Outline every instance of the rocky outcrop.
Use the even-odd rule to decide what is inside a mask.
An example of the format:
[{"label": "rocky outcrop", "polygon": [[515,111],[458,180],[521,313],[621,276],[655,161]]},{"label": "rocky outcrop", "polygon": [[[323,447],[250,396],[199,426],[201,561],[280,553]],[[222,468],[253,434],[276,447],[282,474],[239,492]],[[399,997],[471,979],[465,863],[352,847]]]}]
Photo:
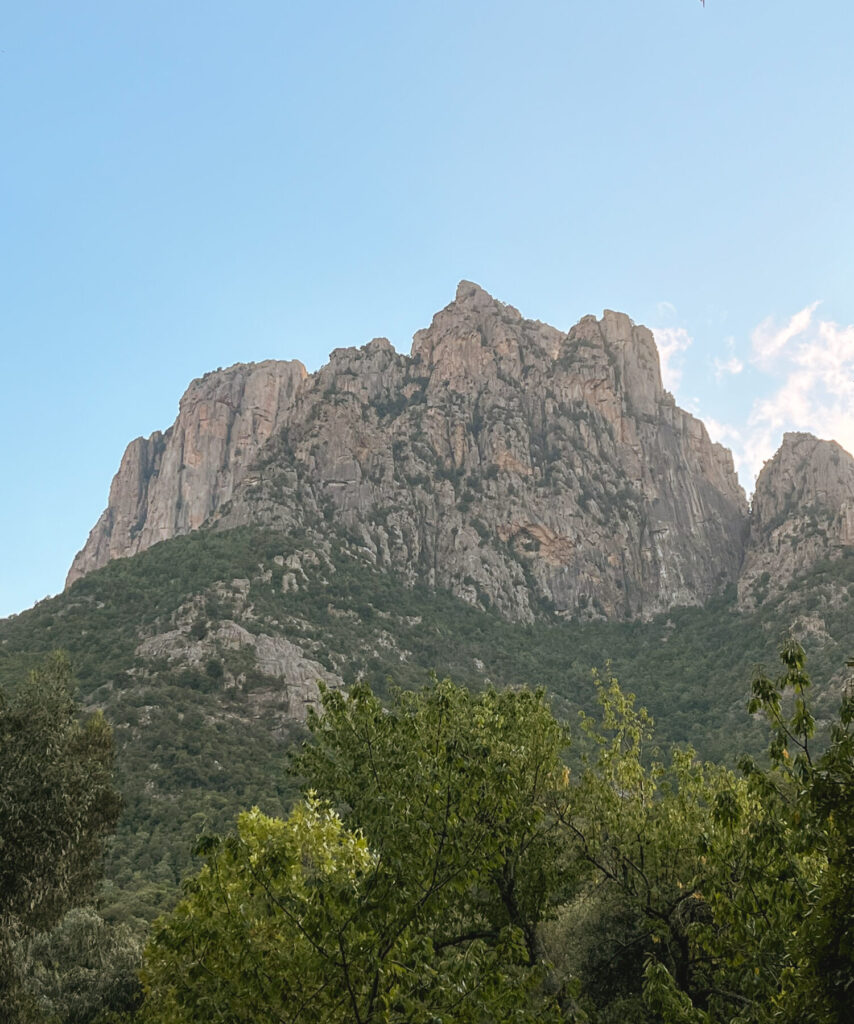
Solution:
[{"label": "rocky outcrop", "polygon": [[[72,568],[71,579],[105,561],[207,522],[222,529],[251,522],[286,530],[299,526],[321,538],[333,528],[370,553],[378,567],[452,589],[460,596],[518,619],[532,619],[541,607],[580,617],[645,617],[676,604],[699,604],[738,574],[744,551],[748,507],[727,450],[711,442],[702,423],[678,407],[662,385],[653,335],[618,312],[584,318],[567,333],[528,319],[469,282],[461,282],[455,300],[415,336],[410,357],[398,354],[385,339],[331,353],[329,363],[314,375],[299,374],[296,364],[258,364],[273,378],[287,381],[264,392],[281,396],[266,413],[252,455],[244,431],[239,458],[228,438],[205,447],[205,418],[191,410],[201,403],[214,411],[221,378],[244,377],[249,367],[232,368],[193,384],[172,431],[131,445],[111,490],[110,505]],[[174,465],[190,431],[200,468],[192,478]],[[239,401],[208,417],[221,435],[228,416],[242,417],[244,405]],[[292,368],[278,379],[276,367]]]},{"label": "rocky outcrop", "polygon": [[182,398],[176,423],[164,434],[157,432],[147,439],[139,438],[129,444],[111,487],[108,505],[72,564],[66,585],[113,558],[135,554],[157,542],[196,529],[229,498],[260,450],[284,420],[297,388],[307,375],[301,362],[270,361],[253,364],[238,364],[193,381]]},{"label": "rocky outcrop", "polygon": [[854,459],[834,441],[821,440],[808,433],[785,433],[780,449],[764,466],[758,477],[752,507],[749,545],[738,586],[741,607],[752,607],[766,597],[783,591],[796,576],[807,571],[821,559],[838,557],[845,549],[854,546]]},{"label": "rocky outcrop", "polygon": [[[135,654],[143,662],[160,661],[207,672],[211,663],[220,667],[226,688],[237,687],[247,690],[247,704],[254,717],[281,722],[282,726],[291,722],[305,723],[309,708],[318,709],[320,703],[319,680],[331,689],[343,686],[342,679],[305,655],[300,648],[283,637],[252,633],[235,621],[221,620],[201,637],[194,637],[188,628],[177,628],[148,637],[138,645]],[[228,666],[229,652],[239,652],[251,667],[252,685],[248,686],[247,672],[230,672]],[[226,658],[226,668],[221,668],[223,654]]]}]

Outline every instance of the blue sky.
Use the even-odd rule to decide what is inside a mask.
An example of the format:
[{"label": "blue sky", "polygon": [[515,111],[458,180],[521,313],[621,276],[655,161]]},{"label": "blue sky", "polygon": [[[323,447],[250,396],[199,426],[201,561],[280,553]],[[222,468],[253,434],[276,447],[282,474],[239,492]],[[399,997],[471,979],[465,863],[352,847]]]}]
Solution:
[{"label": "blue sky", "polygon": [[809,429],[854,448],[854,60],[854,5],[835,0],[809,5],[789,0],[611,0],[278,2],[30,2],[7,3],[0,19],[0,328],[3,359],[0,464],[0,615],[16,612],[61,589],[68,566],[106,503],[109,485],[128,440],[171,425],[187,382],[216,366],[266,358],[298,358],[315,370],[333,348],[385,335],[402,351],[465,277],[532,317],[567,328],[584,314],[615,308],[656,329],[669,386],[736,454],[745,488],[786,429]]}]

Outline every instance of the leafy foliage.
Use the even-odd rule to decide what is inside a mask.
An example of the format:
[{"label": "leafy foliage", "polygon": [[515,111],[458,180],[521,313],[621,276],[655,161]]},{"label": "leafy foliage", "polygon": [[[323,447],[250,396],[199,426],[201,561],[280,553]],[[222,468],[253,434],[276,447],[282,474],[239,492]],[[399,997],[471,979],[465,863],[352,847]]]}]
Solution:
[{"label": "leafy foliage", "polygon": [[[649,622],[616,623],[560,621],[547,612],[534,624],[508,623],[495,613],[417,583],[411,587],[371,561],[362,547],[327,523],[322,542],[309,531],[280,532],[246,528],[223,532],[201,531],[160,544],[131,559],[117,560],[74,584],[68,592],[0,623],[0,687],[9,693],[55,647],[68,649],[84,705],[101,708],[115,731],[117,776],[125,807],[108,854],[101,909],[108,921],[140,927],[174,904],[182,876],[199,866],[191,854],[195,837],[202,829],[224,830],[242,807],[257,805],[269,816],[286,816],[299,788],[282,770],[284,749],[302,739],[303,730],[258,713],[254,699],[260,688],[275,689],[281,682],[264,676],[247,651],[212,646],[198,665],[139,657],[136,649],[144,637],[177,630],[194,642],[211,638],[220,623],[233,619],[250,632],[286,637],[350,685],[367,678],[383,700],[391,693],[390,679],[405,690],[422,687],[431,668],[476,691],[494,686],[543,685],[549,693],[552,709],[563,721],[596,707],[590,669],[610,659],[613,671],[654,717],[661,746],[690,742],[702,757],[730,761],[746,750],[758,755],[765,740],[761,720],[743,715],[753,664],[772,660],[781,633],[799,618],[815,638],[811,656],[818,675],[829,680],[847,652],[854,581],[854,558],[845,553],[749,614],[740,612],[730,591],[700,608],[678,608]],[[833,688],[827,687],[812,698],[819,744],[827,742]],[[288,582],[288,561],[315,549],[319,560]],[[244,587],[245,599],[239,600],[235,579]]]},{"label": "leafy foliage", "polygon": [[114,1024],[131,1018],[141,1001],[141,988],[137,975],[141,963],[142,945],[126,925],[108,925],[92,907],[71,909],[51,931],[35,935],[18,949],[23,992],[35,1020],[61,1024]]},{"label": "leafy foliage", "polygon": [[543,691],[488,691],[477,696],[445,679],[415,693],[396,691],[387,709],[365,684],[356,686],[347,697],[334,691],[323,695],[324,715],[311,719],[312,740],[295,763],[298,771],[320,795],[344,810],[346,821],[362,830],[383,862],[385,898],[442,949],[464,948],[475,939],[496,943],[508,926],[521,933],[531,966],[543,960],[537,926],[572,879],[571,869],[562,858],[556,823],[546,812],[552,794],[566,789],[568,777],[560,757],[569,737],[549,711]]},{"label": "leafy foliage", "polygon": [[324,1024],[380,1021],[423,1024],[439,1019],[458,1022],[535,1020],[523,1010],[523,981],[500,969],[501,959],[515,952],[511,934],[493,949],[473,942],[463,956],[438,951],[416,925],[405,902],[389,901],[382,856],[372,851],[362,834],[348,829],[334,812],[310,795],[285,821],[267,818],[256,809],[240,815],[237,832],[220,843],[211,840],[202,845],[209,860],[171,916],[155,928],[143,975],[146,991],[145,1020],[184,1024],[222,1020],[255,1024],[285,1020],[301,1024]]},{"label": "leafy foliage", "polygon": [[200,1021],[216,1007],[229,1007],[228,1020],[383,1021],[563,1020],[604,1024],[769,1024],[773,1021],[839,1024],[849,1018],[854,972],[850,932],[852,913],[852,700],[847,697],[827,750],[813,757],[803,649],[791,642],[782,649],[785,672],[775,681],[757,672],[752,710],[766,712],[772,728],[769,768],[744,758],[740,773],[698,760],[691,749],[677,749],[664,761],[652,747],[652,720],[611,677],[599,685],[600,716],[582,716],[577,778],[560,761],[568,738],[538,693],[489,690],[476,696],[444,680],[416,693],[396,691],[388,708],[364,685],[324,695],[324,713],[311,721],[313,741],[296,760],[312,789],[287,822],[244,815],[237,836],[205,844],[209,862],[176,913],[159,927],[150,950],[148,982],[153,1020]]},{"label": "leafy foliage", "polygon": [[[609,676],[598,684],[599,715],[581,715],[571,772],[564,764],[569,737],[540,690],[470,691],[445,680],[413,692],[392,688],[385,703],[364,683],[323,693],[321,714],[310,717],[311,738],[293,763],[308,792],[287,818],[270,818],[256,808],[239,816],[236,833],[202,839],[196,852],[207,861],[173,913],[156,924],[147,955],[142,1021],[185,1024],[198,1021],[401,1022],[564,1021],[633,1024],[839,1024],[849,1019],[854,976],[851,922],[854,918],[854,695],[847,693],[825,746],[817,748],[803,648],[791,640],[782,647],[783,672],[775,679],[757,670],[749,711],[767,718],[772,738],[765,763],[744,756],[737,771],[700,761],[689,747],[658,754],[648,713]],[[128,928],[107,922],[91,908],[65,912],[91,892],[103,839],[118,810],[109,782],[112,740],[102,717],[80,723],[69,690],[68,660],[57,655],[0,703],[3,918],[3,1007],[9,1020],[117,1024],[134,1016],[140,995],[134,976],[140,946]]]},{"label": "leafy foliage", "polygon": [[771,726],[770,767],[762,768],[750,757],[741,760],[742,780],[727,779],[711,802],[712,814],[703,836],[703,869],[692,882],[703,911],[685,932],[685,948],[689,959],[702,966],[701,984],[680,975],[679,964],[666,963],[656,950],[647,962],[644,991],[647,1003],[666,1022],[762,1024],[773,1021],[829,1023],[850,1020],[854,975],[851,923],[854,918],[851,821],[854,808],[854,763],[851,726],[854,710],[850,693],[845,699],[828,748],[818,759],[810,748],[815,725],[805,697],[811,682],[804,669],[804,651],[791,640],[780,651],[785,671],[774,681],[760,671],[755,675],[750,711],[765,713]]},{"label": "leafy foliage", "polygon": [[767,1024],[774,1022],[834,1024],[849,1020],[854,981],[851,823],[854,768],[852,695],[846,696],[826,750],[817,756],[812,747],[814,724],[806,696],[809,686],[802,647],[790,640],[781,649],[784,671],[775,681],[759,670],[754,679],[751,712],[765,712],[772,730],[767,768],[745,757],[738,773],[698,761],[690,749],[674,751],[668,765],[643,749],[651,740],[650,720],[612,680],[601,688],[602,720],[582,722],[590,744],[579,784],[561,818],[576,856],[591,866],[590,884],[565,907],[545,943],[577,998],[575,1012],[598,1022],[627,1021],[673,1024]]},{"label": "leafy foliage", "polygon": [[581,929],[582,935],[574,939],[575,961],[581,1006],[597,1020],[653,1021],[642,994],[643,965],[651,955],[666,965],[680,990],[701,994],[708,991],[707,965],[691,946],[690,935],[708,914],[701,888],[710,868],[710,849],[714,828],[714,809],[721,794],[732,794],[736,780],[726,768],[698,762],[691,748],[675,750],[667,762],[660,760],[651,745],[653,724],[644,709],[636,710],[633,696],[624,694],[614,678],[600,684],[601,719],[582,717],[582,728],[588,744],[576,793],[561,817],[573,854],[590,868],[590,882],[581,899],[566,909],[561,930],[551,942],[566,942],[568,931]]},{"label": "leafy foliage", "polygon": [[[173,915],[155,931],[145,975],[152,1020],[209,1021],[215,1008],[230,1020],[359,1021],[502,1021],[547,1020],[557,1012],[551,1002],[532,998],[543,975],[537,925],[573,877],[546,808],[550,793],[567,788],[567,776],[560,757],[567,735],[550,714],[542,693],[489,691],[477,697],[445,680],[416,693],[396,692],[388,709],[362,684],[347,695],[324,693],[324,714],[311,720],[314,741],[298,758],[298,770],[313,788],[285,822],[266,819],[257,810],[240,817],[237,832],[222,843],[204,843],[210,861]],[[332,801],[342,809],[343,820],[322,801]]]},{"label": "leafy foliage", "polygon": [[81,724],[71,695],[69,662],[59,653],[32,672],[28,680],[11,696],[0,695],[0,998],[14,1019],[20,989],[15,949],[33,933],[51,927],[67,909],[83,902],[92,892],[98,874],[105,837],[112,831],[119,813],[119,798],[112,786],[113,741],[110,728],[99,712]]}]

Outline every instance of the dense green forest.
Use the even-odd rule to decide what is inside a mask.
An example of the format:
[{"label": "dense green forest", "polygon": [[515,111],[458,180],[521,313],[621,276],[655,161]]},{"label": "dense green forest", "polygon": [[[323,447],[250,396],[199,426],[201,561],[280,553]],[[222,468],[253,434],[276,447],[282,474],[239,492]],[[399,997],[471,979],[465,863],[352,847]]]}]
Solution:
[{"label": "dense green forest", "polygon": [[323,693],[321,713],[309,717],[312,739],[290,767],[302,780],[302,795],[285,818],[245,809],[233,830],[201,834],[195,846],[205,865],[185,882],[180,903],[153,925],[144,954],[126,926],[106,923],[93,909],[69,910],[91,897],[99,848],[117,810],[107,777],[111,754],[109,731],[100,714],[78,723],[69,697],[67,661],[55,657],[0,704],[3,770],[0,786],[1,834],[18,840],[0,846],[4,907],[0,925],[0,998],[11,1022],[311,1022],[656,1022],[841,1022],[849,1019],[854,963],[850,927],[854,905],[854,695],[846,695],[823,752],[816,752],[803,648],[791,640],[781,647],[782,672],[775,678],[756,672],[748,712],[764,716],[770,741],[764,765],[745,755],[736,770],[700,760],[689,747],[659,754],[649,716],[611,677],[596,681],[598,711],[571,729],[556,719],[542,690],[488,688],[476,694],[445,679],[414,692],[396,689],[383,701],[365,683]]}]

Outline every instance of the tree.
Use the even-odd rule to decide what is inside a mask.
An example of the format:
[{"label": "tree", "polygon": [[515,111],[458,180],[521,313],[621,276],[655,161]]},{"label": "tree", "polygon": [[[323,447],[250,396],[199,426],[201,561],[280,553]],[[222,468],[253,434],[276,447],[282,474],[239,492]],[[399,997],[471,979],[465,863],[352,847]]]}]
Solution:
[{"label": "tree", "polygon": [[384,863],[387,883],[415,922],[428,915],[437,923],[434,938],[444,948],[465,945],[469,935],[494,942],[506,925],[518,930],[524,939],[529,966],[544,959],[537,925],[573,884],[572,866],[563,855],[563,844],[550,806],[556,794],[568,793],[568,776],[561,757],[569,742],[568,731],[554,719],[542,691],[487,691],[476,696],[446,679],[416,693],[397,691],[386,709],[365,684],[354,687],[349,696],[327,691],[323,697],[323,716],[310,720],[313,741],[296,760],[295,768],[320,795],[342,809],[347,823],[362,830]]},{"label": "tree", "polygon": [[0,694],[0,1000],[11,1007],[17,987],[11,951],[22,938],[55,925],[66,910],[85,901],[94,887],[105,837],[113,830],[121,802],[112,785],[113,740],[110,728],[99,712],[82,723],[72,696],[69,659],[57,653],[46,660],[13,695]]},{"label": "tree", "polygon": [[166,1024],[192,1024],[220,1020],[236,1024],[266,1024],[285,1020],[301,1024],[364,1024],[375,1021],[426,1024],[438,1019],[469,1024],[486,1019],[500,1022],[545,1020],[525,1011],[528,979],[496,965],[519,958],[512,934],[490,949],[473,941],[465,958],[435,949],[427,936],[412,926],[396,927],[395,908],[384,903],[376,888],[383,864],[360,833],[347,829],[337,814],[311,795],[284,820],[268,818],[255,809],[240,816],[236,834],[202,843],[208,862],[174,912],[155,926],[142,975],[146,996],[144,1020]]},{"label": "tree", "polygon": [[710,858],[711,869],[701,891],[710,917],[690,935],[695,952],[713,966],[713,997],[701,1002],[661,963],[651,959],[647,969],[646,998],[667,1023],[698,1024],[737,1021],[741,1024],[845,1024],[850,1018],[854,987],[854,783],[854,696],[846,694],[826,752],[818,756],[813,746],[814,722],[805,696],[810,686],[802,646],[788,640],[779,652],[785,670],[774,680],[761,671],[754,676],[750,713],[764,712],[770,725],[769,767],[762,767],[747,757],[740,762],[746,794],[744,800],[718,799],[715,817],[715,839]]},{"label": "tree", "polygon": [[556,1006],[540,987],[545,974],[537,925],[572,879],[548,805],[553,792],[567,788],[567,775],[559,757],[567,736],[549,712],[543,695],[526,691],[472,695],[446,680],[417,693],[398,693],[386,709],[364,683],[347,695],[325,692],[322,715],[311,720],[314,739],[296,763],[312,790],[286,821],[269,820],[256,810],[240,817],[236,835],[202,844],[209,861],[173,914],[158,925],[145,959],[146,1010],[151,1021],[195,1024],[214,1019],[261,1022],[287,1020],[305,1024],[396,1022],[403,1024],[548,1021],[558,1019]]},{"label": "tree", "polygon": [[141,990],[137,974],[141,963],[142,944],[127,925],[109,925],[91,906],[71,909],[54,928],[33,937],[21,950],[23,993],[32,1006],[35,1019],[53,1024],[108,1024],[129,1019],[141,1001]]},{"label": "tree", "polygon": [[599,684],[600,721],[582,715],[582,731],[588,742],[577,787],[565,809],[559,812],[573,856],[590,868],[590,881],[577,900],[564,909],[560,929],[553,933],[550,950],[563,945],[572,948],[564,969],[575,986],[580,1006],[599,1021],[658,1021],[643,998],[644,965],[649,957],[665,965],[677,988],[706,1003],[713,984],[705,958],[699,953],[690,936],[709,913],[703,897],[703,885],[711,870],[715,806],[723,793],[742,800],[737,781],[725,768],[699,762],[691,749],[675,750],[668,762],[661,761],[651,744],[654,725],[644,709],[635,709],[633,696],[622,692],[615,678]]},{"label": "tree", "polygon": [[284,1019],[304,1021],[360,1020],[364,998],[364,950],[370,946],[370,932],[358,918],[364,882],[375,862],[364,838],[345,829],[337,815],[312,798],[298,805],[286,821],[266,817],[256,808],[239,816],[236,833],[221,841],[210,837],[199,845],[209,862],[186,887],[186,895],[172,914],[155,925],[143,972],[147,1018],[178,1023],[217,1020],[264,1022]]},{"label": "tree", "polygon": [[241,816],[235,835],[201,844],[209,861],[175,912],[158,926],[146,958],[147,1010],[151,1024],[196,1024],[213,1019],[259,1024],[286,1019],[297,1024],[413,1024],[567,1020],[615,1024],[841,1024],[849,1019],[854,980],[854,698],[847,696],[825,752],[814,752],[803,650],[791,642],[782,649],[784,671],[776,681],[758,672],[750,712],[765,712],[772,729],[767,767],[744,758],[739,773],[698,761],[691,749],[677,750],[665,761],[651,747],[652,721],[612,679],[600,686],[601,718],[582,720],[583,751],[577,781],[560,761],[568,736],[552,716],[541,692],[468,693],[446,680],[417,693],[396,693],[387,708],[363,685],[323,695],[323,714],[310,720],[313,737],[294,765],[313,790],[285,822],[254,812]]}]

